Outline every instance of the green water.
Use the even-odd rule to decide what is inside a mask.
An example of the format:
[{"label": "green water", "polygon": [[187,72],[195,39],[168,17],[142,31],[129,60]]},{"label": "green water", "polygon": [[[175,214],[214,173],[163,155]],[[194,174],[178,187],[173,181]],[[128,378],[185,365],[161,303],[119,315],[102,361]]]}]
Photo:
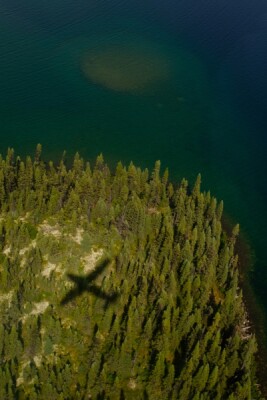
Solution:
[{"label": "green water", "polygon": [[[70,1],[64,3],[59,1],[38,4],[27,0],[23,6],[14,1],[4,3],[0,21],[0,123],[1,137],[0,150],[4,154],[8,146],[14,147],[17,153],[24,155],[33,152],[37,143],[43,143],[44,157],[58,160],[65,149],[70,159],[76,151],[91,161],[101,152],[112,167],[119,160],[126,164],[132,160],[136,165],[151,168],[157,159],[161,159],[163,168],[169,167],[172,180],[177,181],[186,176],[192,184],[198,172],[202,174],[203,188],[210,191],[220,199],[224,199],[226,211],[232,221],[241,223],[242,231],[255,255],[255,270],[251,276],[257,297],[267,311],[267,301],[263,290],[267,281],[265,240],[267,219],[265,210],[266,194],[264,180],[266,168],[265,157],[266,144],[263,138],[264,127],[256,127],[253,121],[254,109],[259,109],[248,92],[243,96],[251,102],[246,113],[236,99],[236,94],[243,85],[234,78],[227,78],[230,67],[223,58],[225,49],[218,40],[223,52],[207,40],[200,44],[198,27],[188,18],[189,31],[170,29],[156,6],[148,11],[138,3],[127,6],[124,2],[99,3],[78,1],[76,5]],[[141,90],[115,90],[101,82],[96,83],[83,73],[82,62],[85,56],[93,56],[115,46],[117,50],[115,55],[109,50],[110,63],[127,47],[128,54],[132,51],[136,68],[149,64],[149,54],[153,54],[153,59],[168,65],[168,73]],[[168,17],[172,21],[171,13],[179,15],[179,5],[169,4],[172,8]],[[147,50],[148,58],[143,58]]]}]

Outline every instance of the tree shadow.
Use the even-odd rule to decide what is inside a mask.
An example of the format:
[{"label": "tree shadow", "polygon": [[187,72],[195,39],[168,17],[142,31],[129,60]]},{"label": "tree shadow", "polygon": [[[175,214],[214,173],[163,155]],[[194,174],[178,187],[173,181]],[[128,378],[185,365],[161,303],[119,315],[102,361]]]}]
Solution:
[{"label": "tree shadow", "polygon": [[61,301],[59,305],[66,305],[77,297],[81,295],[85,292],[90,293],[101,299],[106,300],[107,303],[115,302],[118,297],[118,293],[114,292],[109,294],[105,292],[98,286],[92,283],[107,267],[110,263],[110,261],[107,257],[98,264],[94,270],[85,276],[80,276],[69,273],[67,275],[70,280],[75,284],[75,287],[70,290]]}]

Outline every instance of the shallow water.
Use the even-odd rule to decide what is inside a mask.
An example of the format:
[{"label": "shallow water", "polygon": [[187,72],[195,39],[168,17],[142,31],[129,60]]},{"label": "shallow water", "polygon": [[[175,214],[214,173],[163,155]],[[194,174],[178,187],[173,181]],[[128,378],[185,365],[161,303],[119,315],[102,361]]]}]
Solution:
[{"label": "shallow water", "polygon": [[[0,19],[0,104],[1,152],[5,153],[7,146],[13,146],[19,154],[32,153],[37,143],[42,142],[46,157],[59,158],[65,148],[70,156],[77,150],[85,157],[92,159],[101,152],[112,166],[120,159],[126,164],[131,160],[144,167],[152,167],[155,159],[161,159],[163,167],[169,166],[173,180],[186,176],[192,184],[197,173],[202,172],[203,186],[225,202],[225,209],[233,221],[240,222],[243,232],[255,254],[255,266],[251,277],[256,295],[267,313],[267,297],[264,292],[267,282],[267,249],[265,243],[267,232],[266,138],[267,52],[267,3],[261,0],[232,2],[215,0],[183,1],[122,1],[49,0],[45,2],[9,0],[2,0]],[[114,45],[117,49],[134,48],[134,68],[129,66],[129,73],[133,74],[138,90],[117,90],[113,77],[106,72],[105,82],[84,75],[81,62],[90,53],[98,54],[107,49],[110,60],[121,57],[122,50],[114,52]],[[147,88],[140,69],[149,67],[151,59],[158,60],[158,66],[168,65],[168,73],[161,67],[157,78]],[[124,86],[130,83],[124,66],[118,72],[124,79]]]}]

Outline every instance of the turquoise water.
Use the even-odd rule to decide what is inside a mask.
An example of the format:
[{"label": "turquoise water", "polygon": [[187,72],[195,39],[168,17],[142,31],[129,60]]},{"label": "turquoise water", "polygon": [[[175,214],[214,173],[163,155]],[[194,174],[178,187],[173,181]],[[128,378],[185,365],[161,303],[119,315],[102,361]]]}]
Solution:
[{"label": "turquoise water", "polygon": [[[92,161],[101,151],[112,166],[119,160],[151,168],[157,159],[161,159],[163,167],[169,167],[173,181],[186,176],[192,184],[198,172],[202,173],[203,187],[224,201],[226,212],[233,221],[239,222],[255,256],[255,264],[251,279],[257,297],[267,314],[267,297],[265,293],[267,278],[265,237],[267,233],[266,196],[266,104],[267,84],[265,74],[267,64],[266,21],[267,9],[264,2],[236,1],[233,5],[225,1],[149,1],[144,4],[138,1],[76,1],[48,0],[44,2],[3,0],[0,18],[0,150],[3,154],[10,145],[23,155],[32,153],[38,141],[43,144],[45,157],[58,159],[65,148],[70,158],[76,150]],[[161,63],[167,63],[168,69],[157,82],[153,82],[141,91],[110,89],[111,75],[106,82],[96,82],[83,74],[82,61],[85,56],[94,56],[109,49],[110,63],[123,54],[125,46],[134,57],[136,66],[149,67],[149,53]],[[148,59],[143,57],[147,49]]]}]

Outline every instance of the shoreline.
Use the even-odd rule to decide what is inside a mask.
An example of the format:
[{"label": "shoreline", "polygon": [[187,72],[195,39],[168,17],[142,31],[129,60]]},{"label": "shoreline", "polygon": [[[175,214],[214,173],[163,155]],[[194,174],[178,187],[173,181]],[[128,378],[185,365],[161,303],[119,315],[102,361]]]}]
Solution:
[{"label": "shoreline", "polygon": [[[241,229],[236,241],[235,248],[235,252],[238,256],[239,260],[238,265],[240,286],[242,290],[245,309],[247,313],[251,328],[251,332],[255,335],[258,347],[258,350],[255,356],[256,366],[256,375],[262,395],[267,398],[267,383],[266,379],[267,351],[267,337],[265,328],[266,324],[266,317],[261,304],[258,301],[256,297],[252,286],[250,280],[251,267],[255,264],[255,260],[253,254],[249,241],[245,236]],[[228,216],[222,216],[222,226],[229,236],[231,233],[234,224]]]}]

